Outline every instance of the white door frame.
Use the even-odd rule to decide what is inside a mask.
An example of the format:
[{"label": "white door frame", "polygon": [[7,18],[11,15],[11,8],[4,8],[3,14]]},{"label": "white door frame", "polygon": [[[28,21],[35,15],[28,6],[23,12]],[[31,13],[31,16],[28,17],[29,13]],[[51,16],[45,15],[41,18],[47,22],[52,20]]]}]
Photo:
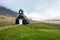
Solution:
[{"label": "white door frame", "polygon": [[23,19],[19,19],[19,24],[22,25],[23,23]]}]

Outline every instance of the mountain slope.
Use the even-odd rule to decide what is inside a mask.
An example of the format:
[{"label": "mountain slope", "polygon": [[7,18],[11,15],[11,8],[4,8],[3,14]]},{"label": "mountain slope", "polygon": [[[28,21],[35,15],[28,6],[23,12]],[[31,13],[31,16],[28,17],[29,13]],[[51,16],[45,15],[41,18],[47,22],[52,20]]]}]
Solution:
[{"label": "mountain slope", "polygon": [[6,8],[2,6],[0,6],[0,16],[6,16],[11,17],[15,17],[19,14],[18,13]]}]

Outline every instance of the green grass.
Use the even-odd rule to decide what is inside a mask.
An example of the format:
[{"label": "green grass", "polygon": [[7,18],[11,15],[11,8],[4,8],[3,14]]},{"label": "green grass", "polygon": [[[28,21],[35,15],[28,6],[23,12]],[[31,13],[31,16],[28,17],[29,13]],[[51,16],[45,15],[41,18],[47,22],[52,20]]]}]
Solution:
[{"label": "green grass", "polygon": [[6,27],[13,25],[15,25],[15,19],[7,19],[10,17],[2,17],[4,16],[0,17],[0,29],[1,27],[5,27],[8,26]]},{"label": "green grass", "polygon": [[7,28],[7,29],[0,30],[0,40],[60,40],[60,28],[59,28],[45,24],[36,23],[38,24],[33,23],[35,24],[23,25],[18,25],[11,28]]},{"label": "green grass", "polygon": [[16,25],[14,23],[10,22],[3,22],[1,23],[0,24],[0,29],[2,27],[6,27],[7,25],[7,27],[12,25]]},{"label": "green grass", "polygon": [[15,22],[11,21],[0,21],[0,27],[5,27],[8,26],[6,27],[13,25],[15,25]]}]

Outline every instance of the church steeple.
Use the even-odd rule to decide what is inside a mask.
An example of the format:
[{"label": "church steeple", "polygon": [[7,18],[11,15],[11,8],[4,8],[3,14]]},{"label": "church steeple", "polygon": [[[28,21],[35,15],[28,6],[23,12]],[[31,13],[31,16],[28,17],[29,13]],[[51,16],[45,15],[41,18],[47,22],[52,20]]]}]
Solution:
[{"label": "church steeple", "polygon": [[23,15],[23,10],[21,8],[19,11],[20,16],[22,13]]}]

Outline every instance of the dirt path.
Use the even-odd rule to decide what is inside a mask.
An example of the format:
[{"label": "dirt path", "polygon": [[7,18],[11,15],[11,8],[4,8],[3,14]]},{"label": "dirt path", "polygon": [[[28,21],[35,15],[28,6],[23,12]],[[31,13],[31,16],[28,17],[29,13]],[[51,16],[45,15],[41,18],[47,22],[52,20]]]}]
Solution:
[{"label": "dirt path", "polygon": [[4,27],[1,27],[0,30],[1,30],[13,27],[18,26],[20,25],[15,25],[11,26],[7,27],[8,26]]}]

